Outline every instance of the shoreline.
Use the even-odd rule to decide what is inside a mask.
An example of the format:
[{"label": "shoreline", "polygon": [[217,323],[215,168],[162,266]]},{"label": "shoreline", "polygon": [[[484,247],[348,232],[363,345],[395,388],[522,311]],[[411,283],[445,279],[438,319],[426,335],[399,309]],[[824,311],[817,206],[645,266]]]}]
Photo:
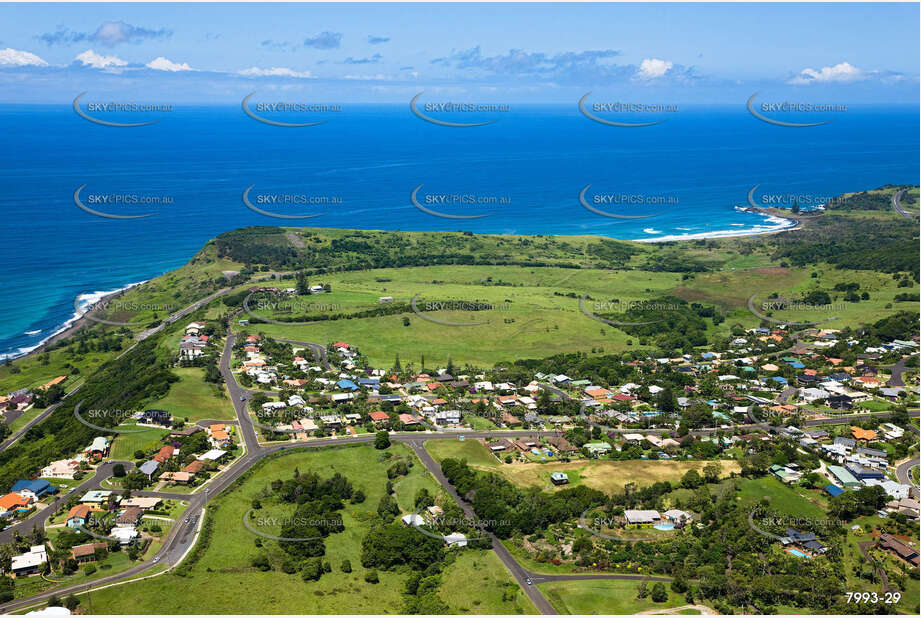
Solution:
[{"label": "shoreline", "polygon": [[[55,332],[44,339],[31,349],[18,355],[11,354],[3,360],[19,361],[41,353],[56,343],[72,336],[93,322],[88,316],[98,311],[100,305],[112,300],[144,282],[137,282],[119,289],[105,293],[95,298],[90,304],[92,308],[72,317],[59,326]],[[78,296],[75,300],[75,306],[77,303]]]},{"label": "shoreline", "polygon": [[[774,228],[761,230],[754,228],[739,230],[722,230],[692,234],[670,235],[653,238],[627,239],[614,238],[625,242],[652,243],[661,243],[711,239],[741,238],[781,233],[803,228],[803,222],[788,215],[787,211],[746,207],[748,212],[772,219],[785,221],[785,223]],[[90,303],[93,308],[71,318],[62,324],[57,331],[26,352],[16,355],[11,354],[2,360],[19,361],[41,353],[54,344],[72,336],[92,322],[88,316],[98,310],[98,305],[111,301],[131,289],[147,281],[140,281],[97,297]],[[75,301],[76,306],[79,295]]]},{"label": "shoreline", "polygon": [[774,220],[783,221],[784,223],[769,229],[750,228],[741,230],[721,230],[698,233],[680,234],[675,234],[651,238],[630,239],[631,242],[652,243],[677,242],[695,240],[733,238],[739,238],[775,234],[796,230],[804,228],[803,220],[791,217],[789,212],[750,207],[746,207],[745,211],[767,217],[767,221]]}]

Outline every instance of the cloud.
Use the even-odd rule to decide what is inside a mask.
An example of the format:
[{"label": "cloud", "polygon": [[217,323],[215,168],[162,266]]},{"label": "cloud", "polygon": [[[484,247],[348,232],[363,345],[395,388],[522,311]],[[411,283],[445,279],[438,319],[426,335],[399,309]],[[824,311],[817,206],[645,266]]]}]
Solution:
[{"label": "cloud", "polygon": [[48,66],[47,62],[38,56],[29,52],[9,48],[0,50],[0,66]]},{"label": "cloud", "polygon": [[253,67],[239,71],[239,74],[247,76],[256,77],[268,76],[277,77],[310,78],[311,74],[310,71],[298,72],[286,67],[278,67],[266,68]]},{"label": "cloud", "polygon": [[805,68],[795,77],[788,82],[794,84],[831,83],[847,83],[863,79],[868,75],[863,71],[847,62],[843,62],[836,65],[823,67],[817,71],[811,68]]},{"label": "cloud", "polygon": [[363,64],[374,64],[379,62],[382,58],[381,54],[375,54],[369,58],[360,58],[356,59],[351,57],[346,58],[341,64],[350,64],[354,65]]},{"label": "cloud", "polygon": [[341,41],[343,35],[339,33],[324,31],[312,37],[305,38],[303,44],[306,47],[312,47],[318,49],[332,49],[340,47]]},{"label": "cloud", "polygon": [[591,50],[579,52],[563,52],[550,56],[540,52],[530,52],[514,49],[503,55],[485,56],[481,53],[480,46],[466,50],[455,51],[449,56],[432,60],[431,63],[463,69],[471,69],[488,73],[497,76],[512,76],[524,78],[540,78],[580,82],[587,79],[627,77],[631,72],[628,67],[617,65],[607,61],[621,54],[616,50]]},{"label": "cloud", "polygon": [[372,35],[368,35],[367,39],[368,43],[373,45],[385,43],[390,41],[389,37],[378,36]]},{"label": "cloud", "polygon": [[164,57],[160,56],[144,65],[148,68],[155,70],[173,72],[196,71],[186,63],[175,63]]},{"label": "cloud", "polygon": [[93,50],[89,49],[75,57],[75,62],[78,61],[84,66],[88,66],[99,69],[110,67],[120,67],[127,66],[127,62],[115,56],[105,56],[98,54]]},{"label": "cloud", "polygon": [[665,61],[657,58],[646,58],[641,63],[637,75],[640,79],[655,79],[666,75],[673,67],[673,63],[669,61]]},{"label": "cloud", "polygon": [[172,36],[172,31],[167,29],[154,30],[135,26],[122,21],[111,21],[102,23],[94,33],[77,32],[61,26],[53,33],[45,33],[35,37],[50,46],[57,45],[67,45],[84,42],[90,42],[108,47],[112,47],[124,43],[139,43],[145,40],[163,39]]},{"label": "cloud", "polygon": [[263,40],[260,44],[263,48],[277,49],[284,50],[293,49],[291,42],[283,41]]}]

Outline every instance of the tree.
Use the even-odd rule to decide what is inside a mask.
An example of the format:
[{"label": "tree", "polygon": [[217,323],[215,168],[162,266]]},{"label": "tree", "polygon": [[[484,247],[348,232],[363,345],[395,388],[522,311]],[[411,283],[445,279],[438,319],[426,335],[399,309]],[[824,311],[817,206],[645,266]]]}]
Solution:
[{"label": "tree", "polygon": [[349,559],[344,559],[341,564],[341,571],[344,573],[351,573],[352,571],[352,567]]},{"label": "tree", "polygon": [[637,589],[637,599],[643,599],[647,597],[649,593],[647,585],[644,579],[639,585]]},{"label": "tree", "polygon": [[378,431],[375,436],[374,447],[379,450],[383,450],[389,448],[391,444],[389,437],[389,433],[386,431]]},{"label": "tree", "polygon": [[387,519],[394,517],[400,513],[400,509],[397,503],[392,496],[386,494],[380,499],[377,511],[382,518]]},{"label": "tree", "polygon": [[695,469],[691,469],[682,477],[681,482],[682,487],[692,489],[697,487],[701,485],[703,481],[698,473]]},{"label": "tree", "polygon": [[416,493],[414,500],[415,509],[419,510],[433,506],[435,503],[434,498],[425,487],[421,487]]},{"label": "tree", "polygon": [[662,603],[668,600],[668,594],[663,583],[661,582],[657,582],[653,585],[651,597],[652,601],[658,603]]},{"label": "tree", "polygon": [[119,478],[125,477],[126,473],[124,465],[120,463],[118,463],[113,466],[113,476]]},{"label": "tree", "polygon": [[372,569],[366,572],[364,578],[366,582],[370,583],[375,584],[379,583],[379,577],[377,571]]},{"label": "tree", "polygon": [[719,462],[715,461],[710,461],[704,468],[704,478],[707,483],[713,483],[717,481],[721,472],[721,466]]}]

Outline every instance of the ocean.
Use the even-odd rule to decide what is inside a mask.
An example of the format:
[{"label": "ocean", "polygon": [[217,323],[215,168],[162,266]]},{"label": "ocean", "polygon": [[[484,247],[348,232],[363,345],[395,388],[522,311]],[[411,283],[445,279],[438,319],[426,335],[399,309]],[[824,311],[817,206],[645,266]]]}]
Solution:
[{"label": "ocean", "polygon": [[[658,240],[731,235],[782,228],[788,222],[742,211],[751,190],[758,205],[798,202],[804,208],[819,206],[826,197],[888,184],[918,183],[919,119],[917,107],[852,107],[822,127],[783,128],[756,120],[741,106],[684,106],[660,125],[640,128],[611,127],[588,120],[573,106],[512,106],[489,126],[466,128],[436,126],[414,117],[406,106],[346,106],[320,126],[293,128],[270,126],[247,117],[239,107],[178,107],[151,126],[128,128],[100,126],[76,116],[69,102],[53,106],[0,105],[0,131],[7,145],[0,153],[6,237],[0,283],[0,298],[7,309],[0,325],[0,356],[21,356],[61,329],[97,297],[182,266],[210,237],[249,224],[400,230],[449,230],[510,234],[595,234],[632,240]],[[145,218],[116,219],[97,216],[78,207],[73,196],[80,186],[80,204],[99,213],[129,215],[156,213]],[[249,205],[264,211],[289,215],[322,214],[310,219],[278,219],[252,210],[241,198],[249,186]],[[656,216],[640,219],[613,218],[591,210],[624,216]],[[442,217],[475,214],[488,215],[473,220]],[[153,197],[160,203],[128,203]]]}]

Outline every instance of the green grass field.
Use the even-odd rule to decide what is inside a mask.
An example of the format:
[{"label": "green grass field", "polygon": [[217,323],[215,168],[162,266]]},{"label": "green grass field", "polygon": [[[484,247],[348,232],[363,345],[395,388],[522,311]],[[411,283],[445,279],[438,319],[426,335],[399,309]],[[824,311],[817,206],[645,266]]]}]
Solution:
[{"label": "green grass field", "polygon": [[[595,580],[565,581],[540,584],[539,588],[557,611],[563,614],[632,614],[647,610],[679,607],[688,604],[683,597],[671,591],[669,585],[665,585],[669,596],[667,601],[660,603],[653,602],[648,595],[645,599],[636,599],[639,581]],[[646,583],[650,591],[653,584]]]},{"label": "green grass field", "polygon": [[480,550],[459,552],[456,561],[443,571],[440,597],[451,609],[451,613],[464,614],[534,614],[538,613],[528,597],[511,577],[505,567],[493,551]]},{"label": "green grass field", "polygon": [[[220,497],[214,515],[214,538],[187,578],[170,574],[93,593],[94,612],[99,613],[238,613],[277,614],[290,613],[293,607],[303,613],[397,613],[402,606],[401,590],[407,574],[399,571],[379,572],[380,584],[366,584],[360,558],[360,544],[367,531],[368,521],[384,491],[390,459],[368,445],[294,452],[285,456],[264,461],[242,486]],[[255,546],[256,537],[242,526],[242,516],[250,508],[252,498],[274,479],[289,477],[295,468],[312,471],[324,478],[339,471],[367,494],[366,502],[356,505],[348,504],[343,512],[345,531],[326,538],[326,557],[334,570],[315,582],[304,582],[298,574],[287,575],[278,570],[262,572],[250,566],[250,561],[259,550]],[[445,590],[446,603],[464,603],[471,571],[501,574],[478,551],[476,560],[466,557],[451,566],[452,582]],[[409,474],[398,481],[396,496],[404,512],[411,512],[415,488],[424,486],[435,495],[440,488],[416,459]],[[479,606],[470,608],[471,613],[506,613],[525,606],[520,598],[503,602],[501,592],[487,594]],[[396,456],[412,457],[411,451],[403,445],[395,445],[386,451]],[[351,560],[353,571],[347,574],[339,570],[342,559]],[[503,577],[489,584],[498,590],[510,577],[502,570]],[[233,590],[260,591],[256,594],[220,594],[216,592]],[[266,548],[274,557],[281,552],[277,549]]]},{"label": "green grass field", "polygon": [[767,476],[755,479],[743,479],[738,481],[740,490],[736,495],[743,503],[754,505],[760,502],[763,498],[767,499],[771,507],[784,514],[792,516],[811,517],[822,519],[826,518],[827,497],[818,491],[813,491],[785,485],[779,480],[772,476]]},{"label": "green grass field", "polygon": [[137,450],[147,450],[160,443],[163,436],[167,435],[169,431],[165,429],[149,428],[145,428],[141,431],[137,431],[134,425],[123,424],[118,427],[121,429],[125,429],[133,433],[123,433],[117,434],[110,448],[109,459],[120,460],[134,460],[134,452]]},{"label": "green grass field", "polygon": [[171,370],[181,379],[172,384],[169,392],[165,397],[147,404],[147,408],[154,408],[165,409],[171,413],[173,417],[187,419],[192,423],[202,419],[231,420],[236,417],[231,402],[227,399],[223,385],[216,385],[204,382],[203,377],[205,371],[201,368],[175,368]]},{"label": "green grass field", "polygon": [[466,459],[469,464],[488,467],[495,467],[501,465],[492,453],[478,439],[454,440],[440,440],[429,440],[424,445],[426,449],[437,462],[447,458]]},{"label": "green grass field", "polygon": [[[390,296],[403,304],[418,296],[417,307],[425,316],[466,326],[449,326],[429,321],[411,311],[386,316],[319,321],[301,325],[282,325],[253,322],[248,328],[278,337],[323,343],[342,340],[358,346],[373,364],[390,366],[398,352],[403,364],[420,362],[423,354],[427,363],[445,363],[449,358],[456,364],[490,365],[500,361],[592,349],[610,352],[639,348],[638,341],[621,330],[599,323],[581,312],[579,299],[586,295],[585,310],[592,313],[595,301],[646,301],[665,295],[716,306],[730,318],[717,327],[708,324],[708,336],[726,336],[732,322],[753,328],[761,321],[747,309],[748,298],[756,294],[755,309],[765,314],[760,304],[773,292],[792,296],[818,289],[829,291],[833,305],[827,309],[771,311],[773,317],[797,322],[836,317],[830,324],[837,328],[875,321],[908,305],[892,301],[895,294],[909,290],[897,287],[891,276],[869,271],[838,270],[829,267],[789,268],[771,266],[761,254],[735,258],[734,265],[715,272],[699,273],[684,281],[678,273],[507,266],[435,266],[324,274],[322,281],[331,285],[331,293],[292,298],[276,308],[252,305],[253,314],[273,319],[328,313],[354,313],[381,307],[379,297]],[[842,301],[843,293],[830,291],[837,283],[856,282],[871,295],[869,300],[853,303]],[[462,301],[481,303],[489,308],[479,311],[434,309],[427,302]]]}]

